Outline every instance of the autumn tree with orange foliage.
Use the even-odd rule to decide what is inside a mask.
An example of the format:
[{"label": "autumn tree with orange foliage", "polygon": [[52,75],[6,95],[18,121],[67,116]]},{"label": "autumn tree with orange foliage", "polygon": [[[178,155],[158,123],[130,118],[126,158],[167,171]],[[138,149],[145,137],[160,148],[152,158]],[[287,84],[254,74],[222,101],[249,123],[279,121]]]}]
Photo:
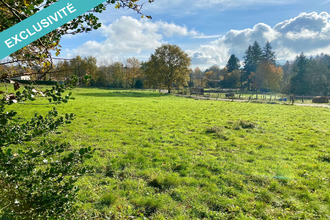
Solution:
[{"label": "autumn tree with orange foliage", "polygon": [[258,89],[266,89],[274,91],[279,91],[280,89],[280,83],[283,77],[283,71],[281,67],[276,67],[272,62],[265,61],[267,60],[263,61],[258,65],[257,70],[255,74],[255,83]]}]

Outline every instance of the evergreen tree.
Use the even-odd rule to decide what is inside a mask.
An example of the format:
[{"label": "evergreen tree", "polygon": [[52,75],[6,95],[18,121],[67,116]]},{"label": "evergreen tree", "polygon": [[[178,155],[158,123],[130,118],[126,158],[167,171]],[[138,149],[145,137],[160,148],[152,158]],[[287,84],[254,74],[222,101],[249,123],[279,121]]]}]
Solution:
[{"label": "evergreen tree", "polygon": [[250,91],[252,83],[250,75],[253,73],[255,73],[259,64],[263,59],[263,53],[261,48],[258,42],[256,40],[253,45],[254,46],[249,46],[246,52],[245,51],[244,61],[245,65],[244,68],[244,73],[242,76],[241,82],[242,81],[246,81],[247,83],[247,87]]},{"label": "evergreen tree", "polygon": [[241,77],[241,87],[243,87],[243,82],[246,82],[246,86],[249,90],[250,88],[249,77],[253,69],[253,58],[252,60],[253,55],[252,46],[249,46],[245,53],[244,60],[244,66],[243,73]]},{"label": "evergreen tree", "polygon": [[229,73],[235,71],[233,70],[238,70],[240,67],[239,60],[233,53],[230,57],[230,58],[227,63],[226,68],[227,66],[227,70]]},{"label": "evergreen tree", "polygon": [[294,62],[288,62],[282,66],[284,73],[282,84],[282,91],[285,93],[290,93],[306,95],[322,95],[326,96],[329,95],[330,87],[330,56],[326,54],[322,54],[315,57],[307,58],[303,53],[296,58]]},{"label": "evergreen tree", "polygon": [[312,84],[308,87],[312,90],[307,94],[316,95],[322,95],[326,96],[329,94],[330,84],[330,70],[329,61],[327,64],[327,56],[329,59],[329,56],[322,54],[320,55],[322,56],[318,56],[309,61],[309,84]]},{"label": "evergreen tree", "polygon": [[267,41],[267,42],[264,48],[263,49],[263,56],[264,60],[267,60],[265,61],[270,62],[276,66],[276,57],[275,52],[272,51],[272,48],[270,42]]},{"label": "evergreen tree", "polygon": [[309,65],[309,61],[306,56],[302,53],[301,54],[301,55],[297,57],[294,64],[293,71],[295,75],[291,78],[290,85],[290,89],[291,93],[296,94],[304,95],[309,94],[311,90],[310,86],[311,87],[309,76],[310,76],[308,69]]},{"label": "evergreen tree", "polygon": [[252,45],[253,58],[252,56],[253,60],[254,66],[253,72],[255,72],[259,63],[261,62],[263,57],[263,53],[261,48],[258,42],[256,41],[255,40],[253,47]]}]

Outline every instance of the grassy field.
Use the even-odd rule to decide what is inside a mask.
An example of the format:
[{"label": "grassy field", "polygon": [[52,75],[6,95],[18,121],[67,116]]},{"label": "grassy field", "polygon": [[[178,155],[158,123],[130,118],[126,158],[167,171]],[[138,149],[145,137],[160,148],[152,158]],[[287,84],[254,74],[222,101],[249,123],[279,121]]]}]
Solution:
[{"label": "grassy field", "polygon": [[[230,93],[234,94],[233,100],[238,101],[242,101],[258,103],[277,104],[292,104],[291,95],[278,93],[265,93],[247,92],[243,93],[238,91],[228,92],[211,92],[213,91],[206,88],[203,95],[191,94],[188,88],[183,90],[173,90],[173,94],[174,93],[181,95],[186,95],[192,98],[198,98],[202,99],[206,98],[208,99],[223,100],[223,99],[232,100],[232,97],[226,97],[226,93]],[[330,107],[330,103],[322,103],[320,104],[312,102],[312,96],[301,96],[296,95],[298,96],[294,96],[294,104],[302,104],[307,105],[311,104],[315,105],[319,105]]]},{"label": "grassy field", "polygon": [[[85,163],[95,167],[95,172],[82,177],[79,182],[79,218],[146,219],[248,219],[252,218],[271,219],[330,219],[330,192],[329,187],[330,163],[330,109],[324,108],[213,101],[182,98],[169,95],[150,92],[118,91],[79,88],[74,90],[74,99],[67,104],[56,106],[60,112],[74,112],[77,116],[73,123],[61,128],[61,134],[49,136],[59,141],[66,141],[76,146],[90,146],[97,149],[93,158]],[[36,112],[45,112],[55,106],[31,105],[15,105],[23,118],[31,116]]]}]

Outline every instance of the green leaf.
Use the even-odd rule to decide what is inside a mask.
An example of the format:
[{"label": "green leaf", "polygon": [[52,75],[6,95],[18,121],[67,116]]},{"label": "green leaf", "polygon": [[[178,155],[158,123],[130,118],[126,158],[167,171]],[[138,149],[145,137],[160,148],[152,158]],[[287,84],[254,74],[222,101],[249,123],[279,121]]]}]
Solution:
[{"label": "green leaf", "polygon": [[81,148],[79,151],[80,156],[81,155],[85,154],[86,151],[85,148]]},{"label": "green leaf", "polygon": [[12,149],[10,148],[8,148],[5,154],[6,154],[6,155],[11,157],[12,155]]}]

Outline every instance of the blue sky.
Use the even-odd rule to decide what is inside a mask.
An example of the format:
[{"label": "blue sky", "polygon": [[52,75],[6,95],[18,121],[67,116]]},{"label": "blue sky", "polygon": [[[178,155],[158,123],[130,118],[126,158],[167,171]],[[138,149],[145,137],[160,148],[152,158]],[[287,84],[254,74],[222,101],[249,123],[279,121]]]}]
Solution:
[{"label": "blue sky", "polygon": [[279,61],[291,60],[302,51],[309,56],[324,52],[330,54],[330,0],[155,0],[153,4],[145,3],[143,13],[153,16],[153,20],[143,19],[135,12],[125,9],[116,10],[111,7],[99,16],[104,26],[100,29],[87,34],[65,37],[61,42],[63,48],[61,56],[68,58],[78,55],[85,56],[93,56],[98,58],[100,64],[118,61],[124,62],[128,57],[135,57],[143,61],[147,60],[157,47],[164,43],[177,44],[192,57],[192,67],[198,66],[202,69],[215,65],[224,66],[232,53],[237,55],[241,60],[248,46],[256,40],[263,46],[266,41],[270,41],[277,55]]}]

